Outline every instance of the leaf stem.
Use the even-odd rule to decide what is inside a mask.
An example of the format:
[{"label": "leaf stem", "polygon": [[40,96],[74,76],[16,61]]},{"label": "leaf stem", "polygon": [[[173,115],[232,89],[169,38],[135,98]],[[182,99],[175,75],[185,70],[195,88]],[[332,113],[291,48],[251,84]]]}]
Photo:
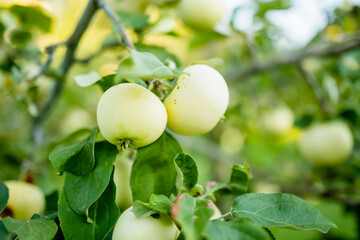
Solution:
[{"label": "leaf stem", "polygon": [[220,219],[219,220],[231,215],[231,212],[230,211],[224,214],[218,218],[216,219]]},{"label": "leaf stem", "polygon": [[120,19],[114,10],[111,8],[109,6],[104,0],[99,0],[98,6],[102,9],[115,25],[116,29],[120,36],[125,46],[131,49],[135,49],[135,47],[128,34],[125,27]]}]

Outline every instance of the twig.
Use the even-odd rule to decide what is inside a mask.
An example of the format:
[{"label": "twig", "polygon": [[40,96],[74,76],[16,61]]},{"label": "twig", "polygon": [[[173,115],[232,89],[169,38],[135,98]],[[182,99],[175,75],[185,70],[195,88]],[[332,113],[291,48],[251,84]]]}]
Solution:
[{"label": "twig", "polygon": [[41,68],[39,72],[34,76],[27,80],[31,82],[34,81],[41,76],[46,73],[46,72],[49,68],[51,63],[52,63],[54,54],[57,48],[60,46],[66,44],[63,42],[56,44],[46,47],[45,51],[48,55],[47,59],[43,66]]},{"label": "twig", "polygon": [[135,47],[133,43],[128,35],[125,27],[118,16],[113,10],[113,9],[109,7],[110,6],[106,4],[104,0],[99,0],[99,2],[98,7],[103,9],[107,16],[111,19],[115,26],[117,31],[119,34],[125,46],[131,49],[135,49]]},{"label": "twig", "polygon": [[245,78],[250,76],[254,74],[270,70],[286,65],[296,64],[307,58],[313,57],[336,56],[348,51],[360,47],[360,35],[359,33],[339,43],[325,44],[317,45],[319,46],[308,47],[296,53],[290,53],[283,57],[275,57],[271,60],[263,63],[260,63],[250,66],[247,70],[236,73],[234,77],[237,78]]},{"label": "twig", "polygon": [[97,0],[89,0],[89,1],[73,33],[64,43],[66,45],[67,49],[66,53],[61,65],[53,88],[50,94],[49,98],[40,111],[38,115],[34,119],[33,123],[32,138],[35,144],[38,144],[42,139],[42,131],[41,127],[43,120],[62,91],[67,73],[71,66],[75,60],[74,55],[79,42],[84,33],[88,26],[92,18],[98,9]]},{"label": "twig", "polygon": [[305,69],[301,63],[300,63],[296,65],[300,73],[310,88],[311,88],[318,103],[322,112],[325,114],[326,114],[330,113],[330,109],[328,107],[327,102],[320,85],[315,77]]}]

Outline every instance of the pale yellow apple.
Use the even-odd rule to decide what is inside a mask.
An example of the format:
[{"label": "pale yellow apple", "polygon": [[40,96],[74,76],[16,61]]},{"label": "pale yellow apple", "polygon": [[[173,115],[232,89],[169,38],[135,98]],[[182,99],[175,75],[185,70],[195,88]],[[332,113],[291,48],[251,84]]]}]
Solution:
[{"label": "pale yellow apple", "polygon": [[113,234],[113,240],[176,240],[179,234],[179,230],[169,216],[161,214],[156,217],[149,216],[142,218],[136,218],[135,214],[132,211],[132,206],[125,211],[121,215],[116,224]]},{"label": "pale yellow apple", "polygon": [[291,110],[287,107],[278,107],[276,108],[271,110],[264,113],[261,120],[262,127],[265,132],[270,134],[277,135],[284,135],[290,131],[293,126],[294,118],[294,116]]},{"label": "pale yellow apple", "polygon": [[132,204],[133,203],[132,198],[132,194],[130,186],[130,179],[132,163],[129,159],[124,157],[118,156],[116,160],[114,166],[115,164],[114,180],[116,187],[116,202],[120,209],[125,209],[129,208]]},{"label": "pale yellow apple", "polygon": [[229,91],[226,82],[220,73],[207,65],[197,64],[185,68],[178,78],[177,83],[173,90],[167,97],[164,102],[168,115],[168,125],[169,129],[179,134],[186,135],[200,135],[208,132],[212,130],[223,116],[227,108],[229,101]]},{"label": "pale yellow apple", "polygon": [[11,180],[4,182],[7,187],[9,191],[9,198],[7,203],[6,208],[11,211],[10,216],[16,219],[21,220],[29,220],[35,213],[42,214],[45,209],[45,198],[43,193],[40,188],[33,184],[15,180]]},{"label": "pale yellow apple", "polygon": [[353,142],[353,136],[350,130],[347,125],[341,122],[331,122],[320,124],[315,125],[309,128],[301,139],[299,143],[299,148],[302,155],[316,164],[323,165],[334,165],[338,163],[342,162],[348,158],[352,152],[354,143]]},{"label": "pale yellow apple", "polygon": [[129,145],[134,148],[142,147],[152,143],[159,138],[165,129],[167,120],[167,114],[164,106],[157,96],[147,89],[137,84],[131,83],[124,83],[112,87],[105,92],[98,103],[97,110],[97,119],[100,130],[105,139],[111,143],[119,146],[124,144]]},{"label": "pale yellow apple", "polygon": [[226,9],[226,0],[181,0],[178,6],[177,11],[180,18],[184,23],[192,27],[202,29],[212,29],[215,25],[217,23],[221,20],[225,13]]}]

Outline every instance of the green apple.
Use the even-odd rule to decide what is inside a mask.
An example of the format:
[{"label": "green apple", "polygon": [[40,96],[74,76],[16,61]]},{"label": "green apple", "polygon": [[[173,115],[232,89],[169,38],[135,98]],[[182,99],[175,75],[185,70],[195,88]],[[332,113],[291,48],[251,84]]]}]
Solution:
[{"label": "green apple", "polygon": [[113,86],[104,93],[99,102],[97,108],[97,119],[100,131],[107,141],[118,146],[137,148],[150,144],[159,138],[165,129],[167,120],[167,114],[164,106],[157,96],[147,89],[137,84],[131,83],[125,83]]},{"label": "green apple", "polygon": [[342,162],[348,158],[352,152],[354,143],[353,142],[353,137],[351,132],[347,125],[341,122],[335,121],[336,122],[331,122],[320,124],[315,125],[309,128],[299,142],[299,148],[302,155],[312,161],[316,164],[321,165],[327,165],[331,166]]},{"label": "green apple", "polygon": [[261,120],[262,128],[265,132],[274,135],[284,135],[290,131],[293,126],[294,118],[294,116],[291,110],[287,107],[278,107],[267,112],[263,115]]},{"label": "green apple", "polygon": [[210,220],[214,220],[219,218],[223,215],[217,206],[210,200],[209,201],[209,202],[207,206],[208,208],[213,209],[214,209],[214,213],[213,214],[210,218]]},{"label": "green apple", "polygon": [[223,116],[227,108],[229,101],[229,91],[226,82],[219,72],[207,65],[197,64],[188,67],[184,69],[183,73],[179,75],[176,85],[172,91],[167,97],[164,102],[168,116],[168,120],[167,127],[176,133],[184,135],[200,135],[208,132],[212,130]]},{"label": "green apple", "polygon": [[122,213],[117,222],[113,232],[113,240],[176,240],[179,234],[179,230],[169,216],[161,214],[156,217],[150,216],[145,217],[141,218],[136,218],[135,214],[132,211],[132,206]]},{"label": "green apple", "polygon": [[132,194],[130,186],[130,179],[132,163],[129,159],[121,156],[118,156],[116,160],[114,166],[115,164],[114,180],[116,187],[116,202],[120,209],[125,209],[129,208],[132,204],[133,203],[132,198]]},{"label": "green apple", "polygon": [[9,212],[9,216],[19,220],[29,220],[33,214],[37,213],[38,214],[42,214],[45,209],[45,198],[43,192],[37,186],[33,184],[15,180],[11,180],[4,182],[7,187],[9,191],[9,197],[8,202],[6,206],[7,211]]},{"label": "green apple", "polygon": [[213,29],[216,23],[220,21],[224,15],[226,10],[226,2],[223,0],[181,0],[178,6],[177,11],[180,18],[185,24],[194,28],[203,29]]}]

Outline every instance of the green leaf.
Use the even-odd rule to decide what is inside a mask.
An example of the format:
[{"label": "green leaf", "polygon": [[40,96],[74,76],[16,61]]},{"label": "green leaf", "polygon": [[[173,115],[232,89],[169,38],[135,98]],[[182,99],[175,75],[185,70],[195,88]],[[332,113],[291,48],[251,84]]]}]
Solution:
[{"label": "green leaf", "polygon": [[113,169],[113,164],[115,161],[118,151],[115,145],[113,145],[105,141],[95,144],[95,168],[88,175],[80,176],[69,173],[66,174],[64,189],[66,193],[67,199],[69,204],[73,210],[75,212],[79,215],[85,214],[90,206],[98,199],[105,190],[109,183],[111,174]]},{"label": "green leaf", "polygon": [[100,85],[101,88],[104,92],[113,86],[117,84],[115,80],[115,76],[116,76],[115,74],[112,74],[104,76],[98,81],[97,80],[97,84]]},{"label": "green leaf", "polygon": [[139,200],[148,203],[152,194],[162,194],[168,197],[176,191],[176,184],[177,172],[174,161],[175,156],[182,151],[181,147],[177,141],[168,132],[164,132],[158,140],[151,144],[143,148],[139,148],[132,168],[130,182],[134,201]]},{"label": "green leaf", "polygon": [[169,199],[169,198],[163,195],[160,195],[152,194],[149,203],[145,203],[139,200],[134,203],[133,211],[137,218],[138,217],[143,217],[151,215],[155,213],[160,213],[169,214],[172,206],[173,204]]},{"label": "green leaf", "polygon": [[234,165],[233,163],[231,176],[230,181],[230,186],[229,191],[235,193],[242,193],[247,192],[248,188],[248,182],[252,177],[250,169],[250,166],[246,163],[248,162],[244,162],[243,165],[235,164]]},{"label": "green leaf", "polygon": [[29,6],[13,5],[10,9],[11,12],[19,17],[23,25],[39,27],[38,28],[43,31],[46,32],[50,31],[51,27],[51,17],[46,14],[40,7],[34,6]]},{"label": "green leaf", "polygon": [[208,240],[231,240],[235,239],[252,240],[270,240],[271,238],[267,232],[262,228],[256,224],[249,221],[243,220],[226,221],[218,220],[212,220],[208,225],[203,235]]},{"label": "green leaf", "polygon": [[75,80],[78,86],[79,85],[81,87],[87,87],[92,85],[99,81],[101,78],[99,74],[95,71],[88,72],[90,73],[75,76]]},{"label": "green leaf", "polygon": [[144,28],[149,25],[148,18],[149,20],[149,16],[145,14],[141,13],[131,13],[119,11],[115,12],[117,13],[122,22],[126,28],[133,28],[136,30],[140,30]]},{"label": "green leaf", "polygon": [[166,79],[175,77],[175,75],[171,69],[163,64],[160,60],[151,53],[143,52],[139,52],[135,50],[130,50],[130,57],[121,62],[117,70],[117,74],[116,79],[139,78],[146,80],[154,79],[155,78]]},{"label": "green leaf", "polygon": [[223,193],[232,194],[239,194],[246,193],[248,188],[248,182],[252,177],[249,165],[245,162],[241,165],[237,164],[233,164],[232,167],[232,171],[230,179],[230,182],[225,184],[223,183],[218,183],[211,187],[207,189],[206,194],[207,195],[211,197],[213,199],[215,199],[215,193],[219,191]]},{"label": "green leaf", "polygon": [[11,240],[12,238],[11,239],[11,234],[7,231],[2,220],[0,220],[0,239],[5,240]]},{"label": "green leaf", "polygon": [[175,161],[175,162],[181,171],[183,178],[183,187],[186,189],[190,189],[195,186],[198,180],[198,170],[195,162],[193,158],[190,156],[183,153],[181,153],[176,156]]},{"label": "green leaf", "polygon": [[55,222],[51,220],[44,218],[32,219],[25,221],[15,219],[8,217],[2,220],[7,230],[11,233],[18,235],[18,238],[22,240],[50,240],[54,237],[58,230],[58,228]]},{"label": "green leaf", "polygon": [[195,198],[188,194],[184,194],[185,197],[180,200],[173,206],[172,213],[175,218],[179,223],[182,227],[182,231],[185,235],[185,239],[190,240],[196,240],[200,239],[201,234],[206,227],[209,221],[208,220],[212,215],[214,211],[213,209],[207,207],[209,200],[202,200]]},{"label": "green leaf", "polygon": [[72,173],[76,175],[84,175],[89,174],[92,170],[95,164],[94,148],[96,135],[97,135],[98,130],[96,127],[92,132],[87,138],[82,141],[66,146],[57,148],[51,152],[49,158],[52,164],[57,170],[59,173],[63,173],[65,171]]},{"label": "green leaf", "polygon": [[317,230],[325,233],[329,231],[329,229],[336,226],[333,222],[326,218],[314,207],[295,195],[283,193],[266,194],[258,193],[259,194],[249,193],[240,196],[236,198],[231,209],[231,213],[233,217],[244,218],[248,218],[260,225],[266,227],[287,227],[299,230]]},{"label": "green leaf", "polygon": [[8,189],[4,183],[2,182],[0,182],[0,213],[2,212],[6,205],[9,197],[9,193]]},{"label": "green leaf", "polygon": [[287,9],[292,6],[291,5],[292,2],[289,0],[275,0],[265,1],[257,0],[258,8],[256,14],[257,17],[264,18],[266,13],[271,10],[282,10]]},{"label": "green leaf", "polygon": [[66,240],[101,240],[105,238],[114,226],[120,214],[120,212],[115,202],[115,198],[116,190],[115,185],[112,179],[112,174],[110,182],[104,193],[101,196],[89,209],[88,214],[89,218],[93,219],[93,223],[89,223],[86,216],[80,216],[75,213],[69,205],[65,191],[61,191],[59,202],[59,211],[60,225]]},{"label": "green leaf", "polygon": [[177,68],[181,67],[181,63],[177,56],[167,51],[165,48],[157,46],[149,45],[136,44],[136,49],[141,52],[147,52],[151,53],[157,57],[161,62],[165,64],[166,62],[170,60],[174,62],[175,63]]}]

